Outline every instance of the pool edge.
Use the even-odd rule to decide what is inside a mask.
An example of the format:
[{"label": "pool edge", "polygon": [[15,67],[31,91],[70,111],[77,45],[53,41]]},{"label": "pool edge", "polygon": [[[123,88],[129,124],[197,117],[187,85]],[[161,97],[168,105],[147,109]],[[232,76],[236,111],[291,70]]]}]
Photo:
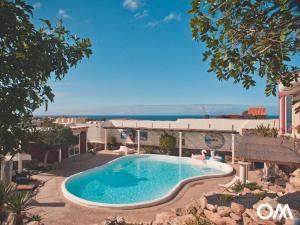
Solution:
[{"label": "pool edge", "polygon": [[[76,173],[64,179],[61,185],[61,190],[64,197],[68,200],[72,202],[86,207],[99,208],[123,209],[135,209],[146,208],[163,204],[170,201],[174,199],[179,192],[188,184],[193,182],[202,180],[207,179],[225,177],[232,175],[234,171],[233,167],[225,163],[218,162],[214,161],[206,160],[200,161],[203,163],[212,162],[210,163],[220,164],[226,167],[230,170],[225,173],[212,175],[198,176],[185,179],[181,181],[169,192],[165,196],[149,201],[142,202],[134,204],[113,204],[101,203],[85,200],[78,197],[72,194],[67,190],[65,185],[68,179],[81,173],[90,170],[97,168],[102,167],[108,164],[121,159],[129,156],[123,156],[112,160],[100,166],[90,169]],[[149,155],[147,154],[140,154],[143,155]],[[195,162],[194,159],[190,159]],[[170,157],[175,157],[173,156],[167,156]]]}]

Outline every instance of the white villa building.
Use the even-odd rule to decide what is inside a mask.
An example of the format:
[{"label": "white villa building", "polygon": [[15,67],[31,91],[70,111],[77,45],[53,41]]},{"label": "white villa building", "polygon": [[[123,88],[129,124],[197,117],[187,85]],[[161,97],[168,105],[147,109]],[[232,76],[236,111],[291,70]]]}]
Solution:
[{"label": "white villa building", "polygon": [[[286,135],[291,135],[289,136],[300,138],[300,136],[297,131],[297,126],[299,126],[300,124],[300,113],[296,113],[296,107],[297,109],[300,105],[299,103],[293,105],[293,101],[299,101],[300,99],[300,81],[294,81],[291,87],[284,87],[280,82],[279,87],[279,95],[278,93],[279,99],[279,129],[281,134]],[[296,72],[300,75],[300,71]]]}]

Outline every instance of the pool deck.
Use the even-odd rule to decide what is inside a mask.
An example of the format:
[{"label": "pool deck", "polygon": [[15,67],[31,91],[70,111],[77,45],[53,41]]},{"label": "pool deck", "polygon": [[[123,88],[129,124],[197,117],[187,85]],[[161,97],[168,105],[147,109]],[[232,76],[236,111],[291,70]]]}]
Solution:
[{"label": "pool deck", "polygon": [[[129,210],[112,209],[95,207],[85,207],[71,202],[64,197],[61,191],[61,185],[65,178],[76,173],[98,166],[102,165],[114,159],[120,157],[112,154],[108,151],[102,151],[94,155],[88,153],[78,156],[72,160],[63,163],[61,168],[37,175],[33,176],[33,177],[44,181],[45,183],[39,190],[35,199],[36,201],[33,208],[29,211],[32,213],[39,214],[43,219],[44,225],[84,225],[101,224],[102,221],[109,216],[117,216],[126,218],[127,221],[132,222],[149,222],[155,219],[155,215],[161,212],[169,210],[173,208],[183,207],[195,199],[200,198],[203,193],[209,192],[219,189],[218,184],[223,184],[229,182],[233,177],[226,177],[201,180],[187,184],[177,195],[175,198],[168,202],[160,205],[146,208]],[[249,176],[250,180],[256,181],[257,177],[257,171],[250,171]],[[237,169],[237,165],[233,168]]]}]

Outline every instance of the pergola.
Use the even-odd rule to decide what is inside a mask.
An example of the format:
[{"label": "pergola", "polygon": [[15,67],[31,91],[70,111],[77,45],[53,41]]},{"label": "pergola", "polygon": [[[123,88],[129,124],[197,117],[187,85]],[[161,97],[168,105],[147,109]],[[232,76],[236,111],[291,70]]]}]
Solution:
[{"label": "pergola", "polygon": [[287,165],[293,165],[300,166],[300,149],[297,141],[287,140],[279,138],[273,138],[253,136],[247,136],[241,138],[240,143],[236,147],[236,158],[243,161],[270,163],[276,164]]},{"label": "pergola", "polygon": [[104,133],[105,137],[104,142],[105,146],[105,150],[107,150],[107,130],[110,129],[118,130],[123,129],[133,129],[137,131],[137,153],[140,154],[140,131],[161,131],[178,132],[179,142],[179,157],[182,157],[182,134],[185,132],[209,133],[230,134],[232,135],[232,163],[234,163],[235,147],[235,135],[240,133],[234,130],[225,130],[207,129],[203,129],[183,128],[170,128],[172,127],[166,128],[162,128],[146,127],[142,127],[122,126],[104,126]]}]

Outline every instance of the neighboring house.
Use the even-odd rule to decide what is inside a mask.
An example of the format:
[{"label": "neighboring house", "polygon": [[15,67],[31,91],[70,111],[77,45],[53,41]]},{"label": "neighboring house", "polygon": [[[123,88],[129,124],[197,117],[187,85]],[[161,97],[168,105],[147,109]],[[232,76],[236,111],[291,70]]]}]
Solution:
[{"label": "neighboring house", "polygon": [[[285,135],[297,136],[295,137],[299,138],[300,136],[297,132],[297,128],[300,124],[300,114],[296,113],[295,109],[300,106],[299,102],[298,104],[293,104],[293,101],[297,101],[300,100],[300,81],[293,81],[291,87],[287,87],[283,86],[280,82],[279,87],[279,95],[278,93],[279,99],[279,126],[280,134]],[[296,72],[300,75],[300,71]]]},{"label": "neighboring house", "polygon": [[[88,126],[77,125],[75,126],[70,126],[71,130],[72,130],[74,135],[78,135],[78,139],[79,141],[78,145],[73,146],[69,146],[61,149],[61,156],[59,152],[59,151],[54,150],[49,152],[47,163],[53,163],[58,162],[66,158],[68,158],[85,153],[86,151],[87,153],[87,132]],[[46,151],[42,149],[42,145],[35,143],[31,143],[29,147],[28,152],[32,157],[32,159],[38,159],[38,161],[43,162],[45,154]]]}]

